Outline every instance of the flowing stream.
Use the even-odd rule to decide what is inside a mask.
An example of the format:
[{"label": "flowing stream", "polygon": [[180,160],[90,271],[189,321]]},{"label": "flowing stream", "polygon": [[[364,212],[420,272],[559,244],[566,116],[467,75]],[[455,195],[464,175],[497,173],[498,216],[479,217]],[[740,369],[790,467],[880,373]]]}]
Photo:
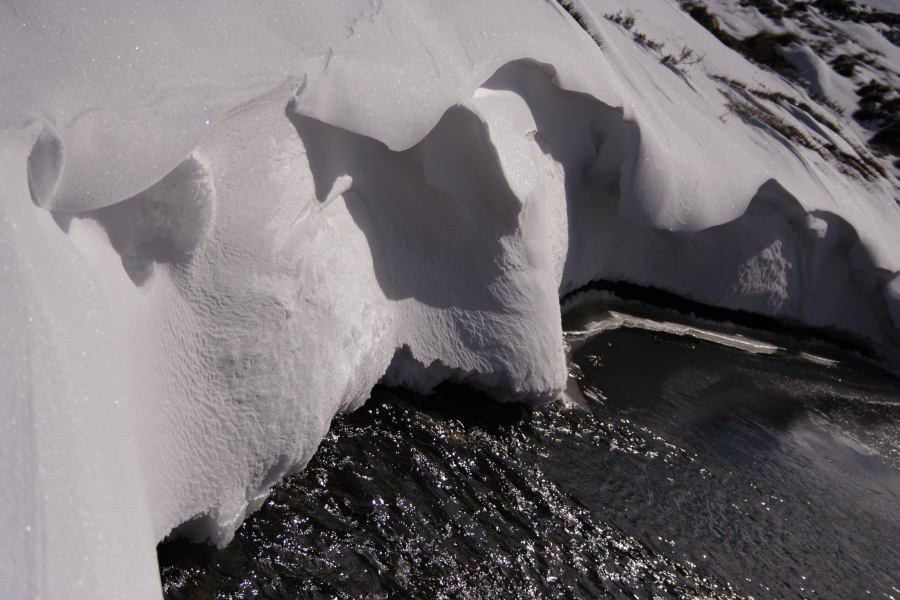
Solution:
[{"label": "flowing stream", "polygon": [[229,546],[221,550],[177,540],[161,543],[158,557],[168,600],[211,598],[688,598],[900,598],[900,381],[861,360],[821,345],[829,359],[812,357],[804,343],[770,334],[766,342],[747,342],[747,337],[704,335],[665,325],[634,316],[642,307],[620,302],[610,314],[610,301],[580,308],[566,318],[572,378],[569,400],[538,408],[495,402],[468,387],[444,385],[427,397],[400,389],[376,388],[362,410],[336,419],[309,467],[278,485],[264,507],[244,523]]}]

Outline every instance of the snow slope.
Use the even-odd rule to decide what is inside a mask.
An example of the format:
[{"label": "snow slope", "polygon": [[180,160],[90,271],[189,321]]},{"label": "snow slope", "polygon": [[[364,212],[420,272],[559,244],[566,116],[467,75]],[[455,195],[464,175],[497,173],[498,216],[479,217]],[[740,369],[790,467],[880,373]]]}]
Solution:
[{"label": "snow slope", "polygon": [[[250,4],[97,2],[72,8],[17,0],[0,5],[0,227],[3,354],[0,369],[6,418],[0,421],[0,529],[6,542],[0,574],[10,598],[158,598],[155,543],[172,531],[222,544],[281,476],[306,464],[336,412],[358,408],[378,380],[425,389],[448,378],[483,387],[499,398],[538,401],[559,395],[567,384],[558,298],[594,279],[618,279],[660,287],[703,302],[804,322],[858,336],[896,368],[900,321],[900,214],[893,175],[866,175],[820,149],[828,143],[855,157],[864,145],[857,130],[841,123],[834,131],[812,114],[747,92],[758,86],[814,104],[805,91],[744,60],[668,0],[643,2],[631,30],[606,18],[630,5],[616,0],[583,0],[573,4],[590,35],[556,2],[536,0],[394,3],[362,0],[333,3],[267,0]],[[703,62],[674,64],[634,37],[637,30],[670,49],[691,48]],[[811,143],[799,144],[784,134],[797,130]]]}]

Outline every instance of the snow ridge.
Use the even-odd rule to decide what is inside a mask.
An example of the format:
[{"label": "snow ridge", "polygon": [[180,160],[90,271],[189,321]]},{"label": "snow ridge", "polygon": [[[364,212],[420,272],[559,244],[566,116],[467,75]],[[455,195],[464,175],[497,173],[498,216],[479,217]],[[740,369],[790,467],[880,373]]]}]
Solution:
[{"label": "snow ridge", "polygon": [[[156,48],[154,37],[182,28],[180,9],[124,17],[117,2],[107,8],[118,27],[108,41],[91,48],[89,20],[73,13],[70,28],[29,38],[10,28],[59,23],[36,4],[14,3],[0,35],[34,74],[0,98],[0,246],[5,263],[0,278],[9,300],[0,317],[7,345],[0,367],[10,418],[0,423],[1,530],[9,548],[0,571],[13,597],[87,598],[159,597],[154,545],[171,532],[224,545],[247,514],[260,506],[274,482],[307,463],[336,413],[355,409],[378,381],[427,389],[448,378],[481,387],[502,400],[542,401],[564,394],[567,378],[559,297],[598,278],[659,287],[699,301],[837,330],[865,339],[884,360],[897,368],[900,250],[893,235],[900,221],[891,175],[870,180],[849,175],[826,157],[779,134],[776,121],[730,112],[721,74],[788,94],[801,93],[738,57],[671,3],[655,0],[635,18],[646,38],[688,45],[706,60],[674,66],[609,18],[625,3],[597,0],[573,3],[591,29],[590,36],[555,2],[373,4],[361,1],[323,10],[319,3],[268,1],[249,12],[199,4],[198,49]],[[110,85],[102,69],[79,72],[64,59],[66,48],[104,61],[117,52],[132,66],[105,65],[135,87]],[[814,117],[798,118],[771,101],[759,106],[817,140],[828,133]],[[44,43],[58,63],[33,52]],[[147,60],[129,49],[155,48]],[[842,125],[836,137],[858,139]]]}]

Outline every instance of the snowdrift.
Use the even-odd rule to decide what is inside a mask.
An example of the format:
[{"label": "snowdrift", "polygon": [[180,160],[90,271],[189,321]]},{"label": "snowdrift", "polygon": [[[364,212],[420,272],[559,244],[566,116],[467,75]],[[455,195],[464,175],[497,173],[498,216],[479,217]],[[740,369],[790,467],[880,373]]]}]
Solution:
[{"label": "snowdrift", "polygon": [[269,0],[246,6],[95,3],[86,11],[21,1],[0,6],[0,207],[4,416],[0,423],[0,529],[7,544],[0,574],[10,598],[159,598],[155,543],[172,532],[223,544],[282,476],[306,464],[336,413],[357,408],[378,381],[426,389],[446,379],[471,383],[502,399],[538,401],[557,397],[567,385],[558,298],[595,279],[612,279],[650,285],[716,306],[740,309],[839,331],[863,339],[886,362],[897,367],[900,320],[900,214],[893,175],[865,177],[816,149],[796,143],[746,107],[773,115],[816,140],[855,153],[863,144],[850,126],[832,130],[813,115],[788,111],[723,82],[726,78],[812,101],[804,91],[743,60],[667,0],[646,2],[634,20],[644,35],[706,56],[700,64],[672,64],[606,16],[627,8],[624,3],[596,0],[575,3],[579,22],[556,2],[505,0],[496,2],[332,3]]}]

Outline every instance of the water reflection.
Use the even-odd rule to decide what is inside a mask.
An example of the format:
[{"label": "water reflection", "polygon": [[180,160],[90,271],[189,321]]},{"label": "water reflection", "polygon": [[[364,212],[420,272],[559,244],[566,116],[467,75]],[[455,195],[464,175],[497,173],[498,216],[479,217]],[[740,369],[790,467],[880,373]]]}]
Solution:
[{"label": "water reflection", "polygon": [[[858,597],[867,591],[889,593],[896,587],[900,554],[892,540],[899,539],[900,472],[896,460],[900,439],[900,395],[896,380],[861,365],[824,367],[794,357],[753,355],[728,348],[646,331],[616,330],[589,340],[573,354],[589,385],[598,385],[606,396],[604,420],[626,417],[689,455],[693,460],[657,460],[646,453],[612,461],[600,455],[596,466],[615,478],[629,478],[629,492],[592,489],[590,494],[606,518],[611,510],[636,515],[625,531],[657,531],[674,540],[681,556],[699,560],[747,594],[810,595],[814,589],[822,597]],[[588,357],[602,352],[602,363]]]}]

